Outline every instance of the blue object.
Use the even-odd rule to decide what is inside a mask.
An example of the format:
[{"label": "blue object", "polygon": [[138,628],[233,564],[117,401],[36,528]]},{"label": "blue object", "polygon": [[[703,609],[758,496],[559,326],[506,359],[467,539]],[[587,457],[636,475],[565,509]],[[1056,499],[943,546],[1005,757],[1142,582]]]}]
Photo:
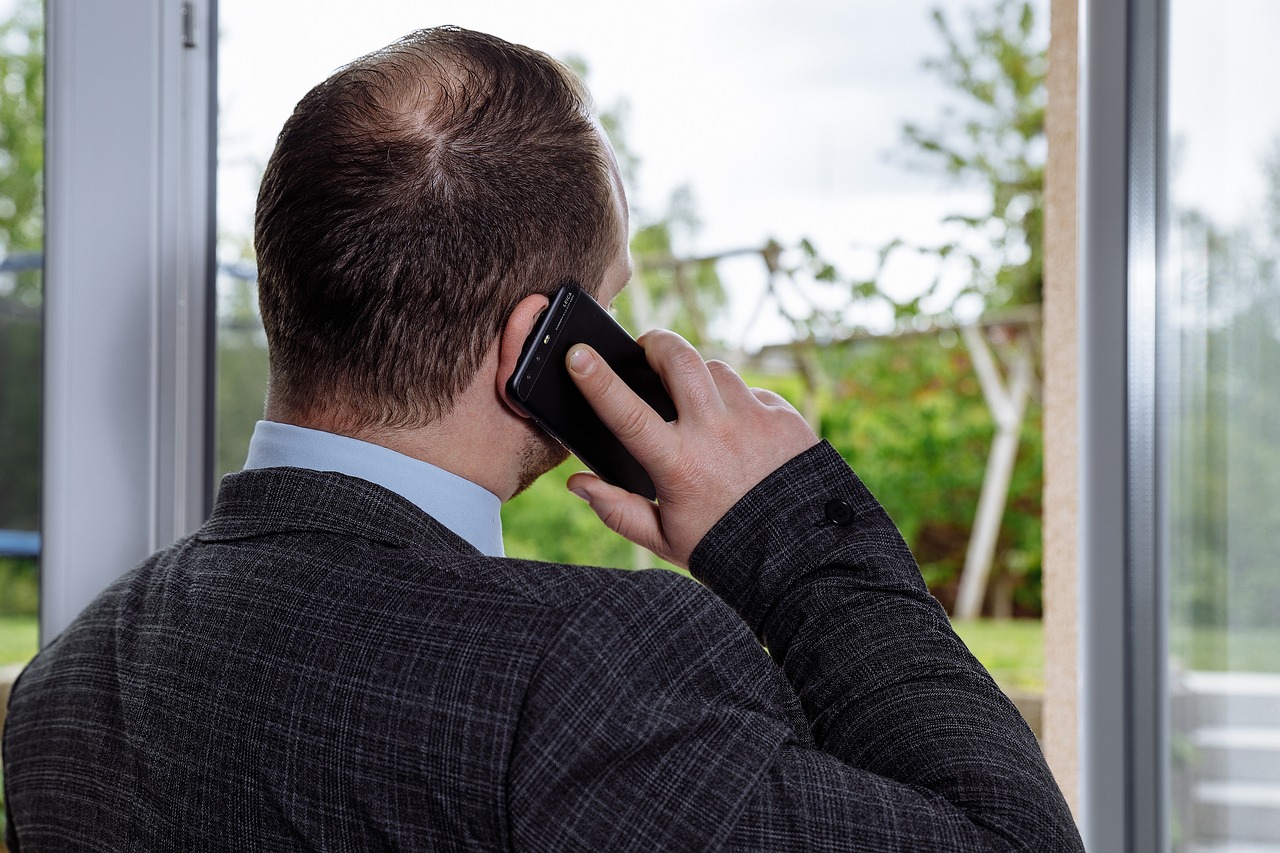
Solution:
[{"label": "blue object", "polygon": [[0,556],[39,557],[41,549],[40,533],[31,531],[11,530],[0,529]]}]

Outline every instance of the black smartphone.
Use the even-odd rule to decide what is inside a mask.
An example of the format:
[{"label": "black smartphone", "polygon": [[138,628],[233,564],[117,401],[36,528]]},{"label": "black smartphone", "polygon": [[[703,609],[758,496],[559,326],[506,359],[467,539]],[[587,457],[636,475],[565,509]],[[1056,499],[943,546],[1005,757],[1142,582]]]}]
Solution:
[{"label": "black smartphone", "polygon": [[676,409],[659,376],[650,368],[642,348],[591,295],[572,282],[565,282],[556,292],[525,343],[519,362],[507,385],[509,397],[539,425],[604,480],[653,500],[657,496],[652,481],[643,468],[601,421],[573,383],[564,362],[569,348],[580,343],[589,344],[642,399],[667,421],[676,420]]}]

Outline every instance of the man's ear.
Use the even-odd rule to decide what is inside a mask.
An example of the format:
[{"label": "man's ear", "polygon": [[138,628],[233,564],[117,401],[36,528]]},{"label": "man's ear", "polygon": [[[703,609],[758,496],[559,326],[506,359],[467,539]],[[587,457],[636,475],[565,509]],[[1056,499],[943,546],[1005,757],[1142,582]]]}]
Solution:
[{"label": "man's ear", "polygon": [[523,417],[529,417],[521,409],[512,402],[507,390],[507,382],[515,371],[526,340],[537,322],[550,303],[549,297],[543,294],[531,294],[520,301],[509,316],[499,339],[499,360],[496,378],[498,395],[513,412]]}]

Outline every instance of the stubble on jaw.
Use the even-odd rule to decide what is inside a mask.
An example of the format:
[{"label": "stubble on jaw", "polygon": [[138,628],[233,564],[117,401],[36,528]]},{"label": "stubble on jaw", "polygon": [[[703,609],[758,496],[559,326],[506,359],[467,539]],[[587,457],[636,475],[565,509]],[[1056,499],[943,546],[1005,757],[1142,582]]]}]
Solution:
[{"label": "stubble on jaw", "polygon": [[540,477],[566,460],[570,452],[539,428],[533,427],[520,452],[517,487],[512,497],[521,493]]}]

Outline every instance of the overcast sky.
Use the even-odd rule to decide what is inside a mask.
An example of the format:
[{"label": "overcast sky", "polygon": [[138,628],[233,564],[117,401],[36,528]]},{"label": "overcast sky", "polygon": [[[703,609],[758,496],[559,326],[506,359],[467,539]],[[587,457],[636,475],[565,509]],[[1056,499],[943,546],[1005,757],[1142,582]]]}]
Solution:
[{"label": "overcast sky", "polygon": [[[938,176],[915,174],[885,159],[899,144],[901,123],[906,118],[929,122],[944,95],[941,85],[920,66],[925,55],[937,55],[941,44],[928,17],[937,0],[900,0],[894,3],[798,0],[784,4],[762,0],[651,0],[625,16],[615,4],[595,2],[414,2],[375,0],[358,4],[307,0],[221,0],[221,89],[224,154],[230,165],[266,156],[275,132],[303,93],[339,65],[418,27],[452,23],[487,31],[561,57],[580,56],[589,66],[589,82],[598,103],[606,109],[624,98],[630,105],[627,128],[631,146],[642,159],[640,207],[659,208],[673,187],[692,183],[706,220],[708,249],[720,240],[749,239],[765,232],[812,232],[812,222],[830,223],[849,204],[874,205],[875,196],[937,195]],[[969,4],[954,1],[942,4],[959,10]],[[833,233],[856,230],[831,223]]]},{"label": "overcast sky", "polygon": [[1275,49],[1276,34],[1280,34],[1280,5],[1272,0],[1176,0],[1171,17],[1169,56],[1169,113],[1171,200],[1177,207],[1198,209],[1226,228],[1261,223],[1259,214],[1267,187],[1263,166],[1270,157],[1280,164],[1280,103],[1274,95],[1280,78],[1280,52]]}]

